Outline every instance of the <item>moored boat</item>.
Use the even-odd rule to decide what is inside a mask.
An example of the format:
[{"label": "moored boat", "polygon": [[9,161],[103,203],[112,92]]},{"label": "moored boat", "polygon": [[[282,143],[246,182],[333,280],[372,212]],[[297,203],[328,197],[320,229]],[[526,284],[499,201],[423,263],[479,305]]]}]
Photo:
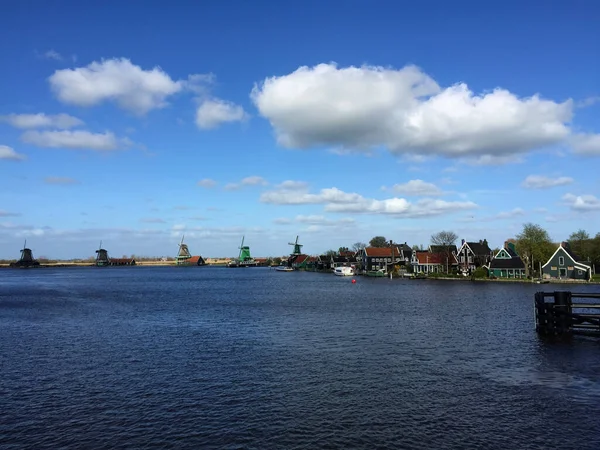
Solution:
[{"label": "moored boat", "polygon": [[353,276],[354,274],[354,269],[351,267],[336,267],[334,271],[334,275],[339,276]]},{"label": "moored boat", "polygon": [[294,270],[293,268],[286,266],[278,266],[274,268],[276,271],[285,272],[290,272]]}]

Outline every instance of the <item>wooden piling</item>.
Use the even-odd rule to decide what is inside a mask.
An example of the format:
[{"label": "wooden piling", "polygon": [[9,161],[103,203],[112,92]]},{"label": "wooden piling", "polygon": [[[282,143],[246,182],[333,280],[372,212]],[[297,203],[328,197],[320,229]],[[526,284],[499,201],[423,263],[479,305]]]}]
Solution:
[{"label": "wooden piling", "polygon": [[535,311],[535,320],[536,332],[541,335],[559,336],[564,335],[582,334],[600,336],[600,315],[591,313],[586,310],[595,309],[600,309],[600,302],[574,303],[572,298],[600,299],[600,294],[586,293],[574,293],[566,291],[556,291],[552,292],[537,292],[534,299]]}]

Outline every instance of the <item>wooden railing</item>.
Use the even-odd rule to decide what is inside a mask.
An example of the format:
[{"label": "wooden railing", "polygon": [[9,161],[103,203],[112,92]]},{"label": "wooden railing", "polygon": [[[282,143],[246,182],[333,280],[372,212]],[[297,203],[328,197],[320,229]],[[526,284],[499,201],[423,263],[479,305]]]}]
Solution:
[{"label": "wooden railing", "polygon": [[[600,299],[600,294],[594,293],[574,293],[566,291],[556,291],[552,292],[536,292],[535,297],[535,317],[536,331],[541,335],[566,335],[579,334],[600,336],[600,301],[592,301]],[[584,301],[574,303],[573,298]]]}]

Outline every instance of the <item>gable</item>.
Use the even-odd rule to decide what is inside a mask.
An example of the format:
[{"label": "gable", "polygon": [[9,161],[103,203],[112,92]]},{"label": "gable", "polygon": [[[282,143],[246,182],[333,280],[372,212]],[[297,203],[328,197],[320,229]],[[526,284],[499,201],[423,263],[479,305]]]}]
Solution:
[{"label": "gable", "polygon": [[495,259],[511,259],[512,257],[508,252],[505,248],[501,249],[495,257]]}]

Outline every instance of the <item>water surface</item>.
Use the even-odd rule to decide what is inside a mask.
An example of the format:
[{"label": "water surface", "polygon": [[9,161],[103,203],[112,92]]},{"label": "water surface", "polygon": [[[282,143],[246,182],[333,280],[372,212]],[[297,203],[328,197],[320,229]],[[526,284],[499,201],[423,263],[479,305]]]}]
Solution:
[{"label": "water surface", "polygon": [[594,286],[570,286],[357,278],[356,285],[347,277],[302,272],[282,273],[263,268],[246,269],[149,267],[0,270],[0,448],[133,448],[156,447],[199,448],[519,448],[600,449],[600,339],[578,339],[568,342],[542,342],[534,332],[533,293],[539,289],[594,291]]}]

